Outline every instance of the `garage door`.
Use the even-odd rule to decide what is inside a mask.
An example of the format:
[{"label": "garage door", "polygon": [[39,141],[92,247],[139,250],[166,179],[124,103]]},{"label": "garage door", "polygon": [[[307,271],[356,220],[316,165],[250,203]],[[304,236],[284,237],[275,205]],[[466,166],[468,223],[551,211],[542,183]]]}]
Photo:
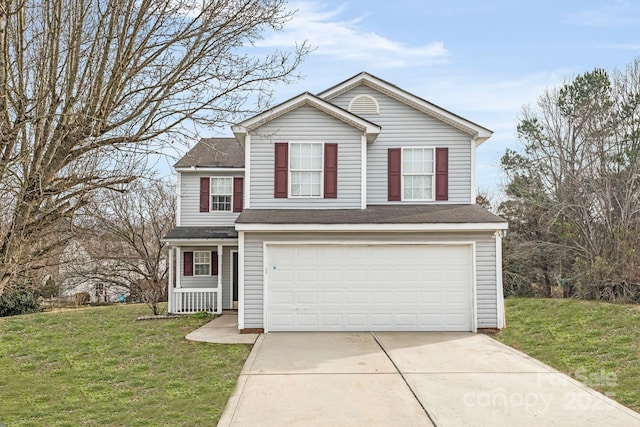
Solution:
[{"label": "garage door", "polygon": [[472,330],[473,299],[472,294],[472,258],[470,245],[267,245],[266,320],[267,331],[468,331]]}]

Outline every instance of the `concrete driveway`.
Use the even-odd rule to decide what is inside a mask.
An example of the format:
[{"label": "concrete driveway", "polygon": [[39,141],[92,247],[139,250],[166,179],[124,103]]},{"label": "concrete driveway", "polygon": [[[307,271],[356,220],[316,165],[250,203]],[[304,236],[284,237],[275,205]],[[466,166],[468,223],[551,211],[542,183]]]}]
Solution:
[{"label": "concrete driveway", "polygon": [[549,367],[482,334],[460,333],[272,333],[259,336],[218,425],[223,426],[517,426],[640,426],[640,415]]}]

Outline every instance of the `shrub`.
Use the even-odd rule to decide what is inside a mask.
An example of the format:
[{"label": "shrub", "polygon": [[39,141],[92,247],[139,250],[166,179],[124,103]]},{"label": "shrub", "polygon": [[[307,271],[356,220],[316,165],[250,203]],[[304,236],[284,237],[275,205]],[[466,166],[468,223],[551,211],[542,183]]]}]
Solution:
[{"label": "shrub", "polygon": [[77,307],[88,304],[90,301],[90,294],[87,292],[80,292],[75,294],[75,303]]},{"label": "shrub", "polygon": [[58,285],[52,277],[49,277],[42,288],[40,292],[40,296],[44,298],[48,298],[57,297],[59,293]]},{"label": "shrub", "polygon": [[38,301],[38,296],[36,292],[26,288],[22,288],[5,292],[0,297],[0,317],[31,313],[41,311],[42,309]]}]

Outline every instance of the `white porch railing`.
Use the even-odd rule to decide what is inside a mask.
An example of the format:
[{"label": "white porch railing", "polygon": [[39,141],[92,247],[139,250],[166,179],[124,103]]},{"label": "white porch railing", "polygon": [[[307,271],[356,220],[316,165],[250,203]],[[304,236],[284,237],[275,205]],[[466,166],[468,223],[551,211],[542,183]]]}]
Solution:
[{"label": "white porch railing", "polygon": [[221,297],[218,288],[174,288],[170,289],[169,302],[169,312],[177,314],[186,314],[200,312],[216,313],[218,308],[221,307]]}]

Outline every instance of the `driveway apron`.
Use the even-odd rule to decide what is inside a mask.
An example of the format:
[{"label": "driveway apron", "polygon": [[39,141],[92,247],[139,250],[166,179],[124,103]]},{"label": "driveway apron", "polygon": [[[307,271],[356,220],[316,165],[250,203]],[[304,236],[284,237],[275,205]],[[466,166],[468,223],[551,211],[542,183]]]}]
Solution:
[{"label": "driveway apron", "polygon": [[259,337],[245,365],[218,425],[223,426],[547,426],[640,426],[640,415],[543,364],[484,335],[467,333],[319,333],[270,333]]}]

